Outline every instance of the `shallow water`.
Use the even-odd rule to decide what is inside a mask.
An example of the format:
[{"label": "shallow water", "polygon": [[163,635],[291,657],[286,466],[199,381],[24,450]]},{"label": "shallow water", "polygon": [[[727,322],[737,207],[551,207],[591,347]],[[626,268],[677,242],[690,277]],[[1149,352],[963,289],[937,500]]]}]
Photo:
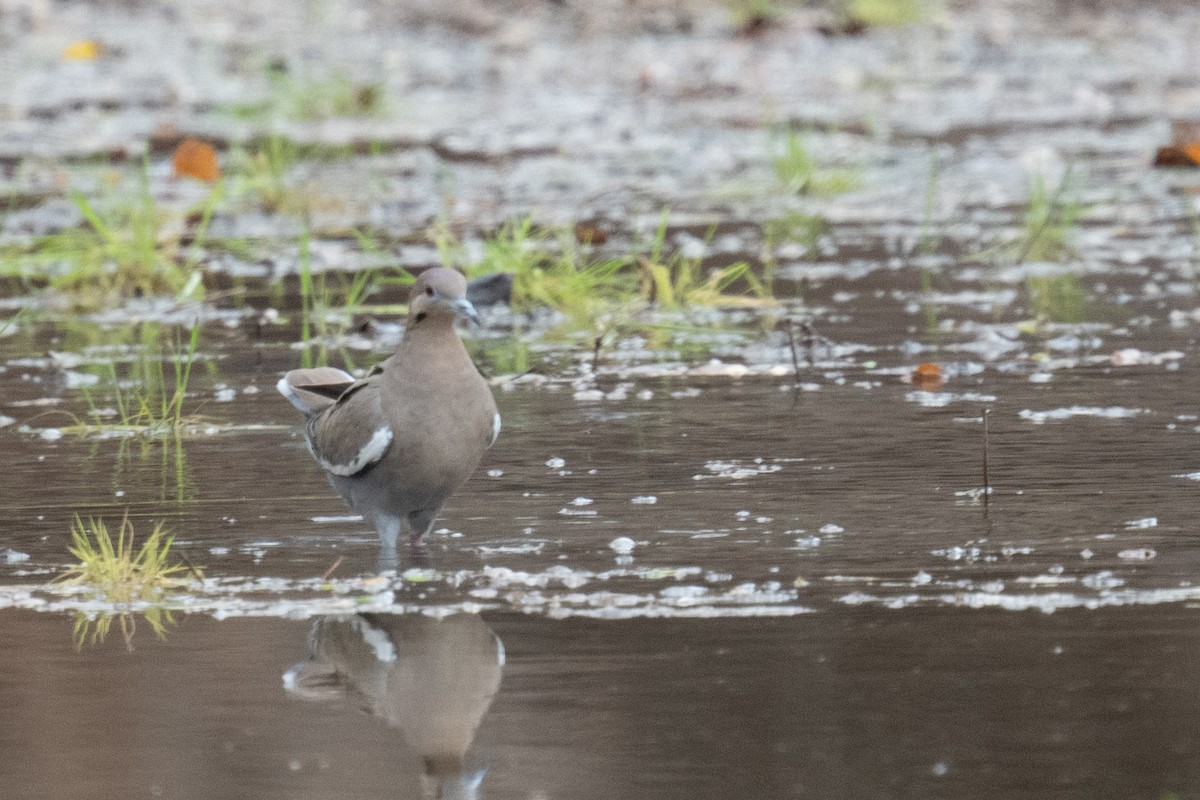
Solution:
[{"label": "shallow water", "polygon": [[[783,375],[714,376],[705,361],[659,363],[676,377],[637,376],[615,355],[593,376],[583,359],[546,384],[497,387],[505,431],[468,486],[450,501],[421,565],[407,559],[399,576],[374,576],[375,534],[348,515],[309,460],[289,407],[270,386],[298,356],[287,346],[246,347],[206,332],[216,370],[197,377],[196,396],[208,398],[215,384],[237,387],[234,399],[200,407],[210,428],[171,444],[6,433],[12,467],[5,491],[6,536],[0,602],[9,638],[0,685],[2,782],[18,796],[416,797],[440,784],[449,797],[997,797],[1190,796],[1195,786],[1193,619],[1199,598],[1189,537],[1198,467],[1188,371],[1171,364],[1061,366],[1039,383],[1009,355],[922,392],[888,371],[905,356],[873,345],[860,357]],[[167,594],[175,615],[159,642],[138,614],[129,652],[115,623],[105,642],[72,646],[75,621],[113,608],[46,580],[67,560],[65,536],[72,513],[118,515],[128,506],[138,525],[165,519],[206,579]],[[13,366],[1,377],[11,404],[45,394],[61,369]],[[307,641],[334,668],[285,689],[284,675],[309,654]],[[983,408],[989,409],[988,466],[993,493],[982,500]],[[587,400],[591,385],[610,393],[624,378],[633,383],[623,399]],[[1153,353],[1176,343],[1168,328],[1138,341]],[[77,389],[51,388],[64,407],[83,414]],[[454,758],[426,761],[431,741],[451,742]]]},{"label": "shallow water", "polygon": [[[617,613],[612,603],[656,604],[665,598],[684,607],[765,602],[795,610],[850,603],[973,603],[1044,607],[1192,599],[1191,558],[1184,544],[1196,485],[1198,425],[1188,391],[1191,375],[1166,366],[1080,367],[1058,371],[1048,383],[1031,383],[1027,374],[988,370],[930,392],[860,367],[806,374],[799,389],[791,376],[638,378],[625,400],[579,401],[568,384],[498,390],[505,431],[468,486],[451,499],[429,543],[433,574],[403,588],[438,602],[477,600],[509,606]],[[12,435],[8,547],[30,558],[0,565],[0,573],[16,577],[58,565],[64,557],[61,536],[73,514],[114,513],[169,522],[181,550],[213,579],[263,575],[294,580],[319,576],[340,557],[339,578],[371,569],[375,538],[368,525],[349,516],[312,464],[299,438],[292,410],[270,387],[292,350],[263,351],[249,364],[235,353],[221,363],[220,381],[241,390],[235,401],[201,406],[212,431],[172,441],[45,439],[33,434]],[[983,504],[984,408],[989,410],[987,448],[991,498]],[[632,539],[628,555],[614,540]],[[600,371],[599,386],[618,382]]]},{"label": "shallow water", "polygon": [[[75,315],[5,271],[0,310],[35,307],[12,326],[0,320],[0,626],[0,796],[33,797],[461,798],[1181,798],[1198,796],[1195,500],[1200,489],[1195,172],[1149,167],[1172,122],[1195,115],[1195,8],[1176,3],[955,3],[917,26],[827,38],[807,7],[756,38],[731,30],[728,3],[527,4],[377,3],[336,0],[270,14],[268,4],[85,3],[0,10],[0,135],[0,248],[82,224],[67,188],[113,203],[137,194],[141,150],[150,149],[147,189],[164,217],[179,225],[210,188],[171,177],[166,152],[184,134],[218,141],[230,191],[200,251],[207,303],[146,299]],[[427,228],[443,222],[477,250],[480,236],[510,219],[596,226],[610,255],[643,249],[668,208],[667,251],[702,254],[709,269],[743,259],[774,272],[777,309],[653,314],[638,308],[592,352],[591,330],[564,339],[536,321],[492,311],[468,343],[494,381],[505,430],[467,487],[450,500],[422,559],[406,553],[399,574],[375,574],[375,533],[345,510],[302,447],[295,412],[272,388],[282,371],[299,366],[298,237],[306,229],[315,270],[436,263]],[[162,521],[202,577],[167,590],[161,640],[138,603],[117,606],[59,582],[75,514],[116,521],[127,512],[141,535]],[[66,426],[114,403],[103,383],[110,365],[128,377],[197,315],[204,321],[187,410],[198,417],[178,438],[74,434]],[[237,104],[280,101],[280,74],[323,80],[339,72],[378,84],[392,104],[377,116],[315,120],[237,117]],[[1043,264],[1018,245],[1032,185],[1070,174],[1062,199],[1081,208],[1063,249]],[[271,135],[319,146],[276,177],[304,210],[268,210],[234,153]],[[834,198],[795,193],[775,174],[783,127],[803,133],[819,165],[851,169],[862,185]],[[364,366],[385,356],[400,331],[388,315],[370,309],[330,343],[334,365]],[[781,319],[810,322],[814,347],[791,353]],[[97,61],[63,60],[65,42],[97,39]],[[943,385],[909,383],[920,362],[941,364]],[[381,251],[366,253],[348,231],[366,231]],[[89,638],[119,611],[104,640]],[[399,302],[394,287],[370,301]],[[512,324],[530,332],[513,348]]]},{"label": "shallow water", "polygon": [[[1196,610],[1177,607],[1025,614],[946,608],[893,611],[863,607],[783,619],[556,621],[537,616],[487,614],[482,622],[503,642],[506,658],[495,697],[460,712],[459,727],[482,713],[464,771],[487,769],[478,796],[490,798],[740,798],[755,795],[791,797],[1188,797],[1196,791]],[[377,694],[306,701],[286,692],[280,676],[304,657],[311,623],[264,618],[224,620],[187,616],[163,643],[146,636],[131,653],[117,641],[75,653],[67,619],[9,611],[3,679],[0,778],[12,797],[153,797],[360,798],[420,796],[420,746],[444,720],[393,719],[363,711]],[[428,697],[453,686],[490,685],[471,671],[489,663],[461,649],[453,673],[425,674],[418,688]],[[418,702],[393,678],[392,703]],[[417,650],[453,618],[408,641]]]}]

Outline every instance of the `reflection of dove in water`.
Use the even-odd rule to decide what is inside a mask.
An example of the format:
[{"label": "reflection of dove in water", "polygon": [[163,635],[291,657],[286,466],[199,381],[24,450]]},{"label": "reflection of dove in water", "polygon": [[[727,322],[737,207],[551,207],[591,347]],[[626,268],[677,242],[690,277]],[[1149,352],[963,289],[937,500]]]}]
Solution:
[{"label": "reflection of dove in water", "polygon": [[406,741],[422,757],[427,796],[448,800],[469,800],[476,797],[484,772],[465,770],[464,761],[475,733],[498,688],[504,661],[503,644],[476,614],[459,614],[443,618],[412,615],[367,614],[318,618],[309,635],[309,659],[292,667],[283,677],[286,690],[304,699],[321,700],[350,696],[360,701],[366,711],[402,733]]}]

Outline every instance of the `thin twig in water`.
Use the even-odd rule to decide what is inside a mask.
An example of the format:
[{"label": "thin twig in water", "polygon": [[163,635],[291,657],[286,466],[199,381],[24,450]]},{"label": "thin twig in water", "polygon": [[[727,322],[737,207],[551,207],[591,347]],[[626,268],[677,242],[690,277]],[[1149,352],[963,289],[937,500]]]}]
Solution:
[{"label": "thin twig in water", "polygon": [[983,483],[983,502],[985,515],[989,506],[990,484],[988,469],[989,427],[989,420],[990,408],[984,408],[982,413],[983,429],[983,459],[982,463]]},{"label": "thin twig in water", "polygon": [[327,581],[344,560],[344,556],[339,556],[324,573],[321,579],[323,581]]},{"label": "thin twig in water", "polygon": [[789,317],[787,320],[787,332],[791,358],[794,371],[795,379],[799,384],[801,370],[799,362],[795,336],[794,331],[794,321]]},{"label": "thin twig in water", "polygon": [[603,334],[601,334],[596,336],[594,340],[593,351],[592,372],[594,376],[598,370],[598,364],[603,341]]},{"label": "thin twig in water", "polygon": [[179,552],[178,555],[184,564],[196,579],[200,581],[204,581],[204,575],[202,571],[193,564],[183,552]]},{"label": "thin twig in water", "polygon": [[832,348],[832,342],[827,338],[817,333],[813,325],[808,321],[801,321],[800,328],[803,335],[803,343],[806,350],[809,365],[815,365],[817,357],[816,347],[819,345],[826,348],[828,354]]}]

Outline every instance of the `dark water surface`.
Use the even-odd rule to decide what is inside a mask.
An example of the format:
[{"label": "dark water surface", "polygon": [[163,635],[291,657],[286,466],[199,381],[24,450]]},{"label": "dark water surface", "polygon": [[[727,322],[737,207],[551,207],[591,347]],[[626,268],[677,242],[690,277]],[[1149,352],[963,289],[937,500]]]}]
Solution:
[{"label": "dark water surface", "polygon": [[[1200,599],[1193,585],[1198,422],[1190,367],[1085,365],[1057,371],[1047,383],[1030,382],[1028,373],[995,369],[953,379],[937,391],[925,391],[860,366],[805,370],[806,390],[791,390],[792,376],[637,378],[623,401],[580,402],[569,383],[497,391],[505,432],[466,488],[452,497],[430,539],[430,563],[441,578],[399,585],[400,602],[494,601],[505,608],[616,611],[613,591],[639,607],[664,598],[694,607],[713,597],[735,604],[786,606],[791,612],[843,603],[960,603],[1044,608]],[[272,389],[279,371],[295,361],[293,350],[262,350],[250,365],[236,355],[220,363],[220,381],[238,389],[235,402],[199,405],[217,432],[186,435],[181,441],[82,439],[68,435],[53,441],[8,430],[4,547],[30,558],[0,564],[0,576],[38,580],[65,560],[64,535],[75,513],[167,521],[182,552],[214,578],[316,578],[340,558],[339,578],[371,571],[376,535],[335,497],[301,443],[292,410]],[[990,408],[988,444],[990,503],[982,504],[983,408]],[[612,543],[631,538],[634,552],[620,559]],[[75,391],[58,407],[82,414]],[[10,371],[5,382],[17,392],[30,388]],[[599,383],[610,388],[619,380],[602,372]]]},{"label": "dark water surface", "polygon": [[[5,509],[0,619],[7,635],[0,666],[0,783],[9,797],[333,798],[423,797],[549,798],[932,798],[1192,797],[1199,790],[1195,517],[1196,428],[1188,367],[1081,365],[1031,383],[1028,370],[988,369],[927,393],[861,364],[805,370],[803,391],[787,376],[638,378],[625,400],[580,401],[572,384],[497,390],[506,432],[468,486],[449,503],[423,569],[373,577],[374,533],[345,514],[297,439],[290,409],[270,386],[294,350],[217,348],[220,372],[197,378],[198,397],[218,382],[237,387],[236,400],[202,407],[217,431],[171,443],[61,438],[9,430]],[[73,647],[72,624],[107,607],[45,582],[66,560],[66,532],[73,512],[119,516],[128,506],[138,525],[164,519],[207,580],[168,595],[175,617],[160,642],[141,620],[128,651],[115,623],[106,641]],[[8,363],[9,403],[50,393],[78,410],[78,395],[30,381],[55,381],[56,369],[20,373]],[[989,470],[994,492],[986,510],[980,498],[984,406],[990,409]],[[608,391],[621,377],[607,367],[598,381]],[[613,549],[620,536],[634,540],[632,554]],[[1142,342],[1165,350],[1170,334]]]},{"label": "dark water surface", "polygon": [[[420,797],[424,742],[473,743],[463,771],[487,769],[478,796],[492,798],[861,798],[1193,797],[1199,789],[1196,610],[1180,607],[1033,613],[928,608],[897,613],[871,607],[782,619],[563,621],[507,613],[470,618],[465,635],[458,617],[426,622],[421,633],[392,634],[403,645],[387,679],[348,658],[341,669],[359,684],[352,696],[310,702],[286,691],[280,676],[304,657],[310,629],[339,624],[345,632],[387,628],[387,619],[320,621],[185,618],[164,643],[148,637],[129,653],[117,639],[75,653],[67,619],[17,611],[5,614],[6,648],[0,680],[0,781],[7,797],[342,798]],[[407,658],[444,649],[417,681],[397,677]],[[500,677],[491,649],[476,646],[489,627],[507,653]],[[432,697],[443,715],[388,716],[380,707],[416,712]],[[498,677],[499,689],[491,699],[463,700]],[[378,700],[385,682],[391,690],[386,704]]]}]

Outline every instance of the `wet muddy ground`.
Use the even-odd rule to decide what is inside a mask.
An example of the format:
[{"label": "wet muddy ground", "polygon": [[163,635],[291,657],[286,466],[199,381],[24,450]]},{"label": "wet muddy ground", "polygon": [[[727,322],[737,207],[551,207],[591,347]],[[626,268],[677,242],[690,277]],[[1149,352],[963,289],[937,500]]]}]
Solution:
[{"label": "wet muddy ground", "polygon": [[[728,5],[309,3],[292,15],[249,3],[0,4],[0,241],[4,264],[0,330],[0,433],[7,465],[0,490],[0,621],[8,637],[0,668],[0,784],[15,797],[607,797],[1186,798],[1200,793],[1193,727],[1200,415],[1194,374],[1200,313],[1194,197],[1200,173],[1149,166],[1175,122],[1200,116],[1194,48],[1200,12],[1166,3],[946,3],[914,25],[828,37],[824,9],[796,8],[755,37],[738,32]],[[600,254],[644,248],[667,208],[667,249],[697,255],[710,270],[742,259],[773,279],[777,303],[732,310],[623,308],[590,327],[493,307],[465,337],[494,386],[505,429],[466,488],[450,500],[421,561],[407,557],[396,575],[375,573],[375,533],[342,506],[304,450],[293,409],[273,391],[281,372],[300,365],[303,311],[295,276],[306,239],[314,268],[336,274],[381,261],[421,267],[438,261],[428,228],[450,227],[473,259],[497,224],[524,217],[604,231]],[[96,197],[135,191],[144,150],[149,193],[180,226],[210,188],[170,177],[169,150],[185,134],[218,142],[230,187],[195,255],[207,296],[92,303],[46,289],[20,265],[39,238],[83,223],[68,188]],[[158,604],[173,614],[157,639],[142,604],[116,606],[60,581],[73,517],[128,513],[140,533],[163,521],[203,579],[180,583]],[[202,321],[184,428],[174,437],[71,428],[114,404],[106,378],[135,375],[197,318]],[[385,356],[398,336],[393,310],[364,306],[327,340],[333,364],[363,367]],[[776,166],[788,129],[800,132],[817,162],[854,175],[849,191],[827,196],[795,191]],[[236,165],[237,151],[274,136],[307,146],[279,179],[290,200],[274,205]],[[373,113],[304,118],[295,95],[328,93],[331,74],[382,94]],[[1040,187],[1072,218],[1028,223]],[[92,38],[104,45],[99,59],[63,61],[63,47]],[[132,650],[115,623],[103,642],[89,638],[106,615],[125,612]],[[940,364],[940,383],[911,382],[920,363]]]}]

